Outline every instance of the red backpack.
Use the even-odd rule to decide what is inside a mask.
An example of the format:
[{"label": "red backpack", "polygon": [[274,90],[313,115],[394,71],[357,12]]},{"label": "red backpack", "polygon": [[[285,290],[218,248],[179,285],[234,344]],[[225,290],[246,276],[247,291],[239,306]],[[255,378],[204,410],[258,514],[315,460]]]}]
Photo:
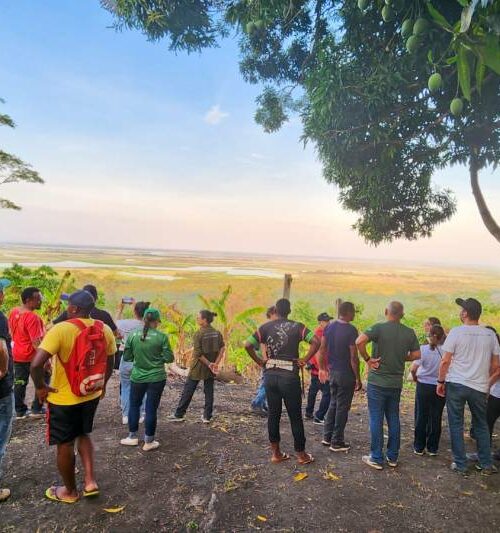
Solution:
[{"label": "red backpack", "polygon": [[72,319],[67,321],[78,327],[80,331],[76,339],[69,358],[66,363],[59,359],[64,368],[69,383],[72,391],[76,396],[86,396],[104,389],[107,364],[107,344],[104,333],[104,323],[96,319],[93,324],[88,326],[79,319]]}]

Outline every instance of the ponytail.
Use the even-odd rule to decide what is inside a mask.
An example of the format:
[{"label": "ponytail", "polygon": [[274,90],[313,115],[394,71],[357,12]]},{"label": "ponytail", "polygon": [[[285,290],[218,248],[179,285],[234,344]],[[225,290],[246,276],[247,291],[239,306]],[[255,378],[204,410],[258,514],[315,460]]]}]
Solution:
[{"label": "ponytail", "polygon": [[211,324],[213,321],[216,316],[217,318],[217,313],[211,311],[206,309],[200,311],[200,317],[205,320],[206,320],[208,324]]},{"label": "ponytail", "polygon": [[150,323],[154,321],[154,317],[152,313],[148,312],[144,315],[144,326],[142,336],[140,340],[144,342],[146,340],[147,334],[150,328]]}]

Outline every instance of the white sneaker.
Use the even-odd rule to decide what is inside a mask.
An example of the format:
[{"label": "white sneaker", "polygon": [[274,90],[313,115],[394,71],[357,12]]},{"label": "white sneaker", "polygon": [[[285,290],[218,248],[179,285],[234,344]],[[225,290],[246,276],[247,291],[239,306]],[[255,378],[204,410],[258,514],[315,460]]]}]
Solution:
[{"label": "white sneaker", "polygon": [[143,424],[145,419],[145,416],[141,416],[139,420],[139,424]]},{"label": "white sneaker", "polygon": [[128,425],[128,416],[122,416],[122,424],[124,425]]},{"label": "white sneaker", "polygon": [[168,421],[177,422],[183,422],[185,421],[185,417],[184,416],[180,417],[176,417],[174,413],[171,413],[167,418]]},{"label": "white sneaker", "polygon": [[154,441],[147,443],[145,442],[142,448],[144,452],[145,451],[150,451],[156,449],[160,446],[160,443],[158,441],[154,440]]},{"label": "white sneaker", "polygon": [[120,443],[121,445],[130,446],[137,446],[139,442],[139,440],[140,439],[136,438],[126,437],[128,438],[121,439]]},{"label": "white sneaker", "polygon": [[211,422],[212,418],[207,418],[204,416],[202,416],[201,419],[204,424],[209,424]]}]

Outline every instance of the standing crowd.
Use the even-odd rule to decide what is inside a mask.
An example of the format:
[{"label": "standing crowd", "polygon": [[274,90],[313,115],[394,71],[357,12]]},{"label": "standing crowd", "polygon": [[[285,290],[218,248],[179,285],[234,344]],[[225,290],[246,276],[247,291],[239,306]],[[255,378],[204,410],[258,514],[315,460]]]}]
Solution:
[{"label": "standing crowd", "polygon": [[[324,429],[322,444],[332,452],[347,452],[352,448],[344,436],[355,391],[361,390],[360,357],[365,361],[368,372],[366,390],[371,441],[369,452],[362,456],[363,463],[377,470],[398,467],[401,437],[400,402],[407,361],[411,363],[410,376],[416,382],[414,452],[417,456],[438,454],[443,410],[446,405],[453,460],[450,468],[467,477],[472,466],[486,476],[498,472],[492,460],[500,460],[499,452],[492,454],[491,443],[494,425],[500,414],[500,339],[493,328],[479,324],[482,308],[477,299],[457,299],[462,325],[451,329],[447,335],[438,318],[430,317],[424,325],[428,342],[420,346],[415,331],[401,323],[405,310],[400,302],[390,302],[385,311],[386,320],[359,333],[352,323],[357,312],[352,302],[342,302],[336,319],[323,312],[318,317],[318,327],[314,332],[300,322],[290,320],[291,307],[288,299],[280,299],[266,312],[267,320],[247,340],[244,348],[263,372],[252,410],[266,417],[273,464],[291,459],[282,449],[280,427],[283,404],[289,417],[298,464],[307,464],[316,460],[307,450],[302,408],[304,368],[312,372],[304,417]],[[166,365],[175,360],[168,336],[159,329],[161,314],[147,302],[126,301],[133,304],[134,318],[123,319],[124,300],[115,322],[109,313],[96,307],[97,289],[89,284],[69,296],[66,310],[46,327],[36,311],[42,307],[42,293],[35,287],[28,287],[21,293],[21,305],[10,312],[8,319],[0,311],[0,470],[14,420],[46,417],[48,444],[56,446],[57,466],[63,484],[46,488],[45,497],[57,502],[74,503],[82,497],[98,497],[100,490],[94,472],[94,450],[91,438],[94,417],[114,368],[119,371],[121,418],[129,433],[121,441],[122,446],[138,446],[141,440],[146,453],[161,446],[156,434],[158,409],[167,380]],[[182,423],[198,385],[202,380],[205,400],[202,422],[209,425],[214,415],[214,383],[225,351],[223,335],[212,326],[216,313],[202,309],[197,316],[198,329],[193,338],[193,357],[178,405],[168,420]],[[472,413],[471,436],[476,442],[478,454],[465,454],[464,419],[466,404]],[[75,454],[79,454],[84,474],[83,491],[78,490],[75,474]],[[31,375],[36,392],[30,408],[26,405],[26,389]],[[0,305],[10,283],[0,279]],[[10,497],[10,490],[0,487],[0,502]],[[305,355],[301,356],[300,343],[309,344]],[[139,437],[139,425],[144,424],[144,437]],[[388,430],[387,444],[384,438],[384,420]],[[317,393],[322,397],[315,412]]]}]

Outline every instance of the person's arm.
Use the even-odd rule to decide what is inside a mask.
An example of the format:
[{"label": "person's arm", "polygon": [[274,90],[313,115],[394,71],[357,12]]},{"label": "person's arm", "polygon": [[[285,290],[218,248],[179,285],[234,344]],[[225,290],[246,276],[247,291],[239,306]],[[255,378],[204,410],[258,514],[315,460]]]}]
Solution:
[{"label": "person's arm", "polygon": [[33,314],[26,317],[25,328],[34,349],[38,349],[39,345],[40,345],[44,335],[43,323],[38,316]]},{"label": "person's arm", "polygon": [[162,347],[162,356],[164,363],[172,363],[174,360],[174,354],[172,349],[170,343],[169,339],[167,335],[165,335]]},{"label": "person's arm", "polygon": [[9,354],[6,342],[4,338],[0,338],[0,379],[4,378],[7,375],[8,371]]},{"label": "person's arm", "polygon": [[436,394],[442,397],[445,397],[445,382],[448,371],[452,361],[453,353],[446,351],[441,359],[438,376],[437,383]]},{"label": "person's arm", "polygon": [[412,362],[420,359],[421,358],[421,354],[420,349],[417,350],[409,352],[407,356],[405,357],[405,361]]},{"label": "person's arm", "polygon": [[304,358],[300,358],[296,361],[299,367],[304,367],[307,363],[317,352],[320,347],[320,339],[316,335],[312,334],[312,339],[311,337],[304,339],[310,344],[308,352]]},{"label": "person's arm", "polygon": [[322,336],[320,343],[320,347],[318,353],[318,358],[317,356],[319,367],[319,379],[321,383],[326,383],[329,378],[329,374],[327,364],[327,345],[325,336]]},{"label": "person's arm", "polygon": [[130,333],[127,338],[124,350],[122,356],[123,360],[127,362],[132,362],[134,359],[132,341],[135,336],[133,333]]},{"label": "person's arm", "polygon": [[499,355],[493,354],[491,359],[490,366],[490,371],[489,388],[500,379],[500,366]]},{"label": "person's arm", "polygon": [[45,402],[49,392],[57,392],[57,390],[52,388],[45,383],[45,373],[44,368],[46,364],[51,358],[54,355],[39,347],[31,363],[30,371],[35,387],[35,391],[40,403]]},{"label": "person's arm", "polygon": [[257,331],[249,337],[246,341],[244,347],[248,354],[251,358],[258,366],[263,367],[265,364],[265,360],[260,358],[257,354],[256,351],[259,347],[261,343],[260,343],[259,339],[261,338],[259,331]]},{"label": "person's arm", "polygon": [[356,344],[349,346],[350,352],[350,363],[356,379],[355,391],[358,391],[362,389],[362,384],[360,374],[360,365],[359,361],[358,352]]},{"label": "person's arm", "polygon": [[410,372],[412,376],[414,382],[417,382],[417,373],[419,366],[418,362],[414,361],[410,368]]},{"label": "person's arm", "polygon": [[367,344],[372,341],[369,336],[365,333],[361,333],[357,338],[355,344],[360,354],[363,358],[365,362],[369,367],[370,369],[375,370],[379,368],[381,357],[375,358],[371,358],[367,351]]}]

